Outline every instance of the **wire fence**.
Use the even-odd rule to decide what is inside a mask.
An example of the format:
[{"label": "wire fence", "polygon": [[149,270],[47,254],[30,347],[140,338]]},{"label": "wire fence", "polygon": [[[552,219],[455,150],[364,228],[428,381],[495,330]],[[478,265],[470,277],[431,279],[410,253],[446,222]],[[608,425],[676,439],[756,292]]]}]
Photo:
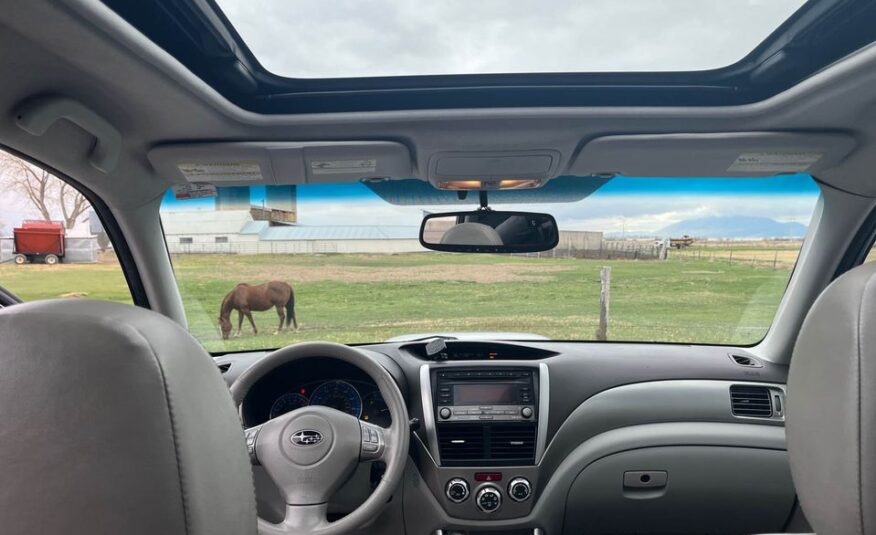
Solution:
[{"label": "wire fence", "polygon": [[669,259],[681,261],[701,261],[731,265],[745,265],[758,268],[777,270],[784,270],[793,268],[799,253],[799,249],[784,247],[780,248],[730,247],[692,247],[681,249],[672,249],[669,254]]}]

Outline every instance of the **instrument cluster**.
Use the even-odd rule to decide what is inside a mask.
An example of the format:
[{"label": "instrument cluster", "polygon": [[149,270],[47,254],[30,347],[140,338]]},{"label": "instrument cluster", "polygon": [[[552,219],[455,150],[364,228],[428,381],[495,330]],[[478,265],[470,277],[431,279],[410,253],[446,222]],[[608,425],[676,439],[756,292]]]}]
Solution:
[{"label": "instrument cluster", "polygon": [[312,381],[294,386],[273,401],[268,412],[268,419],[272,419],[299,408],[312,405],[327,406],[354,416],[370,423],[384,427],[388,427],[391,422],[390,413],[377,387],[364,381],[334,379],[323,381]]}]

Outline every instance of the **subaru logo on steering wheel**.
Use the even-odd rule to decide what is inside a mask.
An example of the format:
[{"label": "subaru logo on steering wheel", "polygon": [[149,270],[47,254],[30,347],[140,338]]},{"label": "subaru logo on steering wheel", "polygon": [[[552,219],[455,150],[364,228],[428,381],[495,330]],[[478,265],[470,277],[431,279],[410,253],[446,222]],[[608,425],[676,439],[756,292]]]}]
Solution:
[{"label": "subaru logo on steering wheel", "polygon": [[318,444],[324,439],[320,432],[313,430],[301,430],[292,434],[290,438],[292,443],[298,446],[310,446]]}]

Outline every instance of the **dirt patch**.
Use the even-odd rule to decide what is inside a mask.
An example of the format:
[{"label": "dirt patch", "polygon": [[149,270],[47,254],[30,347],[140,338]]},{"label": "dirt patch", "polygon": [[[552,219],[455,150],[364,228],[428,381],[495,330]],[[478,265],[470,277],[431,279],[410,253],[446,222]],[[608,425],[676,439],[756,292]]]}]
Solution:
[{"label": "dirt patch", "polygon": [[[327,265],[319,267],[307,266],[249,266],[240,274],[242,279],[249,281],[271,280],[278,279],[294,284],[298,283],[327,281],[357,283],[394,282],[456,281],[481,283],[524,282],[545,282],[553,280],[549,273],[571,270],[574,266],[547,265],[536,268],[509,263],[470,265],[443,264],[424,266],[392,267],[344,266]],[[197,276],[206,280],[215,280],[215,273],[204,273]]]}]

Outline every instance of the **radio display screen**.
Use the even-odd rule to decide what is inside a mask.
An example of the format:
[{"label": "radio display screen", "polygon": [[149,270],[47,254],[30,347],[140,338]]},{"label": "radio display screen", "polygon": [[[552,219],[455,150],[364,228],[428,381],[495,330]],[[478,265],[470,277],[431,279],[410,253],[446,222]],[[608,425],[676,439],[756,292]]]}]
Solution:
[{"label": "radio display screen", "polygon": [[516,400],[514,385],[507,383],[491,383],[487,384],[482,383],[478,384],[457,384],[453,386],[454,400],[454,405],[504,404],[513,404]]}]

